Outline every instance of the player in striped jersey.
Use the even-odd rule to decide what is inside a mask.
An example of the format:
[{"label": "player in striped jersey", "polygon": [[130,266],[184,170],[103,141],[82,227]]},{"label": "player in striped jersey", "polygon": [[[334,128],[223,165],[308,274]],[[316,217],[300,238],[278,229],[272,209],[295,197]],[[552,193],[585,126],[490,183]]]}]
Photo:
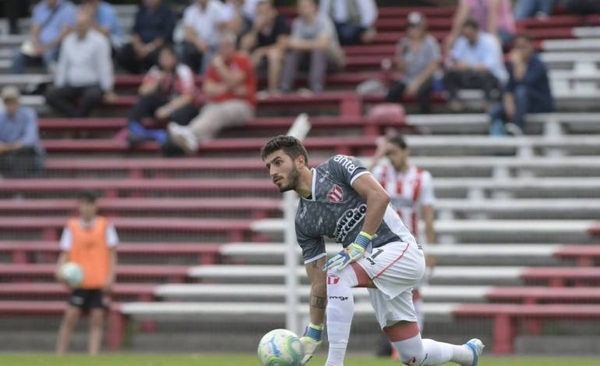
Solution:
[{"label": "player in striped jersey", "polygon": [[[436,239],[434,227],[434,211],[435,197],[432,177],[429,172],[409,164],[408,159],[410,149],[401,135],[380,138],[376,152],[369,167],[375,177],[390,196],[392,206],[396,209],[399,216],[410,230],[419,244],[424,245],[419,228],[419,223],[422,218],[425,225],[425,235],[426,243],[430,244],[435,243]],[[417,288],[413,292],[413,303],[417,313],[419,328],[423,329],[424,316],[422,309],[422,302],[419,287],[426,284],[428,276],[433,270],[434,262],[434,256],[426,255],[427,273]],[[382,348],[381,353],[386,353],[386,350],[392,351],[386,343]],[[388,158],[389,163],[378,165],[384,156]]]}]

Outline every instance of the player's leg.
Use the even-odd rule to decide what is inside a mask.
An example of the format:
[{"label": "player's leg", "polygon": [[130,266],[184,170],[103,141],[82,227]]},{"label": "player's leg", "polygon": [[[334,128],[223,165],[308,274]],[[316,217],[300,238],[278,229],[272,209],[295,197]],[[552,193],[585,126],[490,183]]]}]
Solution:
[{"label": "player's leg", "polygon": [[90,315],[90,325],[88,343],[88,351],[90,355],[96,355],[100,352],[103,334],[105,312],[106,306],[103,291],[101,290],[90,290],[89,307],[91,308]]},{"label": "player's leg", "polygon": [[81,312],[80,308],[74,305],[70,305],[65,312],[59,330],[56,351],[57,354],[64,354],[67,350],[74,329],[80,316]]},{"label": "player's leg", "polygon": [[329,351],[326,366],[342,366],[346,352],[354,310],[354,301],[352,291],[352,287],[367,287],[372,284],[371,280],[365,271],[358,264],[354,263],[350,266],[345,268],[341,271],[333,270],[329,271],[327,277],[327,287],[328,303],[326,313],[327,332],[329,343]]},{"label": "player's leg", "polygon": [[412,291],[407,291],[391,300],[378,290],[370,290],[371,300],[383,331],[394,348],[398,352],[400,359],[404,364],[411,365],[433,366],[453,362],[467,366],[476,364],[473,349],[467,345],[457,345],[421,338],[419,327],[415,320],[416,314],[412,305]]},{"label": "player's leg", "polygon": [[90,313],[90,324],[88,344],[88,351],[90,355],[97,355],[100,351],[103,334],[104,319],[104,315],[105,311],[101,308],[93,308]]},{"label": "player's leg", "polygon": [[412,298],[412,289],[422,278],[425,271],[425,263],[422,251],[415,246],[404,243],[390,243],[384,247],[378,248],[369,256],[358,262],[373,280],[377,289],[369,289],[370,299],[381,327],[393,346],[399,352],[401,361],[408,365],[426,366],[443,364],[447,362],[455,362],[465,366],[476,365],[478,356],[481,352],[483,347],[480,341],[474,341],[470,344],[454,345],[421,338],[417,317]]},{"label": "player's leg", "polygon": [[417,318],[417,324],[421,332],[423,331],[424,321],[423,305],[423,301],[418,287],[413,290],[413,306],[414,306]]}]

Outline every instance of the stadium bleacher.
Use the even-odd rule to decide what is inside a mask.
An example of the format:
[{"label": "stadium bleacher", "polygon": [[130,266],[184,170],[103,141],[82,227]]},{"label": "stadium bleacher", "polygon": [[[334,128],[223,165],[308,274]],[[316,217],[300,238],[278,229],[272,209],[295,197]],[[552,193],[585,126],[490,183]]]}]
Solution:
[{"label": "stadium bleacher", "polygon": [[[464,332],[476,330],[496,354],[513,353],[520,336],[544,340],[563,333],[586,336],[587,327],[541,327],[573,319],[596,324],[600,321],[600,250],[598,246],[600,199],[600,107],[600,46],[599,17],[586,17],[586,28],[579,17],[559,14],[546,20],[526,20],[517,25],[532,34],[542,58],[547,64],[560,113],[528,116],[527,136],[501,139],[487,136],[489,120],[484,113],[417,115],[409,113],[404,119],[372,121],[365,116],[370,106],[383,100],[382,95],[358,96],[352,89],[362,81],[389,77],[378,72],[381,58],[391,56],[405,26],[404,17],[414,9],[395,7],[380,11],[379,34],[374,45],[345,47],[350,65],[346,71],[329,75],[327,93],[312,97],[289,95],[260,99],[257,118],[246,126],[226,130],[221,137],[202,146],[197,157],[174,159],[157,158],[158,146],[149,142],[130,152],[126,142],[112,137],[126,125],[125,114],[136,98],[132,94],[142,79],[138,76],[117,75],[119,101],[102,109],[99,116],[83,120],[68,120],[50,114],[41,95],[26,95],[22,101],[41,112],[40,131],[49,154],[44,178],[0,180],[0,317],[60,317],[65,307],[63,286],[52,283],[60,230],[75,207],[73,199],[80,189],[94,189],[102,193],[99,208],[113,219],[124,243],[119,248],[118,280],[109,317],[108,346],[114,350],[124,346],[125,331],[138,321],[182,322],[222,321],[225,326],[204,332],[224,332],[237,337],[226,325],[234,321],[258,332],[274,323],[284,326],[284,281],[281,201],[257,154],[267,136],[288,131],[298,111],[309,113],[312,129],[306,141],[314,165],[333,153],[357,154],[366,158],[375,150],[375,138],[391,126],[407,133],[414,164],[433,172],[438,200],[436,230],[442,244],[428,248],[438,258],[431,285],[423,289],[427,322],[425,332],[435,339],[436,332],[464,340]],[[21,20],[22,35],[0,35],[0,86],[13,84],[26,88],[51,81],[48,75],[32,74],[17,77],[8,73],[13,48],[23,41],[30,22]],[[429,17],[433,35],[441,39],[450,27],[454,8],[420,8]],[[378,333],[364,291],[357,290],[357,322],[373,335]],[[129,336],[139,339],[172,331],[172,327],[145,328]],[[133,6],[117,6],[123,25],[131,24]],[[299,267],[301,300],[306,301],[307,288],[303,269]],[[87,131],[88,139],[63,138],[64,133]],[[440,92],[433,97],[440,111],[444,113],[445,96]],[[476,109],[480,104],[481,94],[466,92]],[[192,351],[212,350],[214,344],[198,345]],[[369,351],[373,345],[356,343],[359,350]],[[457,329],[448,335],[448,323]],[[292,15],[294,10],[285,8],[283,14]],[[516,326],[523,320],[525,330]]]}]

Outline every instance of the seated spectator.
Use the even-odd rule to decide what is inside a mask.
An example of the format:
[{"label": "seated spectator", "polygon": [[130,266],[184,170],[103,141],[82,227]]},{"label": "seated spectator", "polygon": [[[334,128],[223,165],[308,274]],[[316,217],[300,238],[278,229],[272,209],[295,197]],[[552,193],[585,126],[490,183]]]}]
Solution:
[{"label": "seated spectator", "polygon": [[39,139],[37,114],[32,108],[21,106],[19,101],[20,97],[19,90],[13,86],[7,86],[2,89],[1,96],[5,107],[0,113],[0,176],[12,178],[24,178],[41,172],[43,161],[43,151]]},{"label": "seated spectator", "polygon": [[68,34],[75,22],[76,14],[76,8],[70,1],[62,0],[42,0],[33,9],[31,30],[29,39],[22,44],[22,46],[16,49],[13,57],[12,74],[22,74],[26,65],[34,61],[42,60],[47,71],[51,72],[58,57],[59,47],[64,37]]},{"label": "seated spectator", "polygon": [[526,19],[535,17],[542,18],[546,18],[553,14],[552,13],[554,5],[554,0],[517,0],[515,7],[515,18],[518,20]]},{"label": "seated spectator", "polygon": [[136,14],[130,42],[123,47],[118,56],[119,62],[128,72],[137,74],[141,71],[145,72],[156,63],[159,49],[165,44],[171,44],[176,21],[176,17],[169,7],[163,4],[161,0],[144,0]]},{"label": "seated spectator", "polygon": [[199,115],[186,128],[173,122],[169,123],[168,130],[173,142],[189,154],[193,154],[197,151],[199,144],[215,137],[220,130],[227,127],[240,126],[246,123],[254,117],[254,109],[256,102],[256,77],[250,59],[244,54],[235,50],[236,38],[233,33],[224,33],[220,36],[218,51],[211,63],[204,80],[203,91],[207,100]]},{"label": "seated spectator", "polygon": [[445,49],[449,51],[460,34],[463,25],[467,19],[473,19],[477,21],[481,29],[497,37],[503,46],[508,45],[515,31],[515,25],[511,7],[511,0],[488,0],[484,1],[476,0],[460,0],[457,11],[454,16],[453,25],[450,34],[445,41]]},{"label": "seated spectator", "polygon": [[223,8],[223,12],[222,19],[224,23],[222,27],[222,31],[230,32],[234,34],[239,37],[249,29],[249,25],[246,21],[243,14],[243,10],[244,0],[225,0]]},{"label": "seated spectator", "polygon": [[82,10],[78,15],[75,31],[66,37],[62,45],[54,83],[56,87],[49,90],[46,95],[47,103],[58,112],[70,118],[88,117],[96,107],[100,105],[103,100],[111,101],[115,99],[113,91],[114,77],[110,46],[106,37],[92,28],[92,20],[89,13]]},{"label": "seated spectator", "polygon": [[317,13],[317,7],[314,0],[298,0],[298,17],[292,22],[292,32],[287,47],[288,51],[285,56],[281,87],[282,91],[287,92],[291,91],[299,68],[308,66],[309,74],[309,86],[312,91],[318,93],[323,91],[325,86],[325,78],[328,68],[342,68],[345,63],[344,53],[339,44],[335,28],[331,20],[327,17]]},{"label": "seated spectator", "polygon": [[409,14],[408,19],[408,28],[406,32],[406,36],[398,42],[394,63],[397,70],[403,73],[403,78],[391,87],[386,97],[386,102],[391,103],[397,103],[402,97],[409,96],[416,96],[419,102],[420,110],[421,113],[430,113],[431,109],[430,94],[433,88],[433,78],[435,73],[438,69],[441,58],[439,46],[435,38],[428,33],[426,20],[422,14],[415,12]]},{"label": "seated spectator", "polygon": [[377,5],[374,0],[321,0],[319,3],[319,14],[332,17],[340,43],[343,45],[352,45],[362,43],[368,43],[372,42],[376,34],[375,23],[378,17]]},{"label": "seated spectator", "polygon": [[522,134],[525,124],[525,115],[529,113],[548,113],[554,111],[554,103],[549,81],[547,69],[545,65],[534,51],[531,38],[526,34],[520,34],[515,37],[514,47],[511,52],[508,68],[509,79],[503,97],[503,101],[495,105],[490,112],[492,123],[492,134],[498,135],[503,133],[503,126],[505,121],[510,121],[505,127],[508,132],[514,135]]},{"label": "seated spectator", "polygon": [[195,88],[194,74],[188,66],[179,62],[174,49],[165,45],[160,51],[158,65],[152,67],[146,75],[139,89],[139,99],[130,113],[128,126],[130,144],[134,145],[140,142],[154,140],[161,144],[166,155],[178,155],[171,146],[167,145],[167,135],[165,130],[146,130],[141,123],[143,118],[150,117],[160,121],[172,121],[180,125],[186,125],[197,115],[198,111],[194,104]]},{"label": "seated spectator", "polygon": [[200,74],[204,74],[216,50],[218,39],[219,30],[223,28],[225,23],[223,5],[219,0],[194,0],[196,1],[185,10],[183,18],[183,23],[185,31],[185,38],[183,43],[182,60],[194,70],[198,70]]},{"label": "seated spectator", "polygon": [[82,7],[82,11],[88,12],[92,20],[92,28],[109,38],[111,46],[116,50],[118,50],[122,47],[124,40],[123,32],[115,9],[110,3],[98,0],[84,0]]},{"label": "seated spectator", "polygon": [[257,13],[251,29],[242,39],[241,44],[242,51],[248,52],[251,56],[254,67],[260,71],[267,70],[268,90],[272,93],[277,93],[285,48],[285,45],[289,35],[289,29],[285,18],[280,15],[270,0],[261,0],[258,4]]},{"label": "seated spectator", "polygon": [[501,48],[495,37],[486,32],[480,31],[477,21],[469,18],[464,24],[462,34],[457,40],[452,50],[450,64],[445,74],[444,83],[449,95],[449,105],[452,111],[456,112],[461,111],[464,107],[457,97],[460,89],[482,89],[489,105],[495,98],[493,91],[498,90],[506,81],[507,77]]}]

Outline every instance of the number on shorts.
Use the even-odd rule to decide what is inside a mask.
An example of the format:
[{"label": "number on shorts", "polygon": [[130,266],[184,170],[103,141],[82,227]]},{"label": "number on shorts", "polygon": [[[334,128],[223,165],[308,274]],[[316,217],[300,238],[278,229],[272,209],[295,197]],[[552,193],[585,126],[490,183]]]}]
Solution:
[{"label": "number on shorts", "polygon": [[371,255],[371,259],[374,259],[381,254],[384,250],[380,248],[377,248],[373,254]]}]

